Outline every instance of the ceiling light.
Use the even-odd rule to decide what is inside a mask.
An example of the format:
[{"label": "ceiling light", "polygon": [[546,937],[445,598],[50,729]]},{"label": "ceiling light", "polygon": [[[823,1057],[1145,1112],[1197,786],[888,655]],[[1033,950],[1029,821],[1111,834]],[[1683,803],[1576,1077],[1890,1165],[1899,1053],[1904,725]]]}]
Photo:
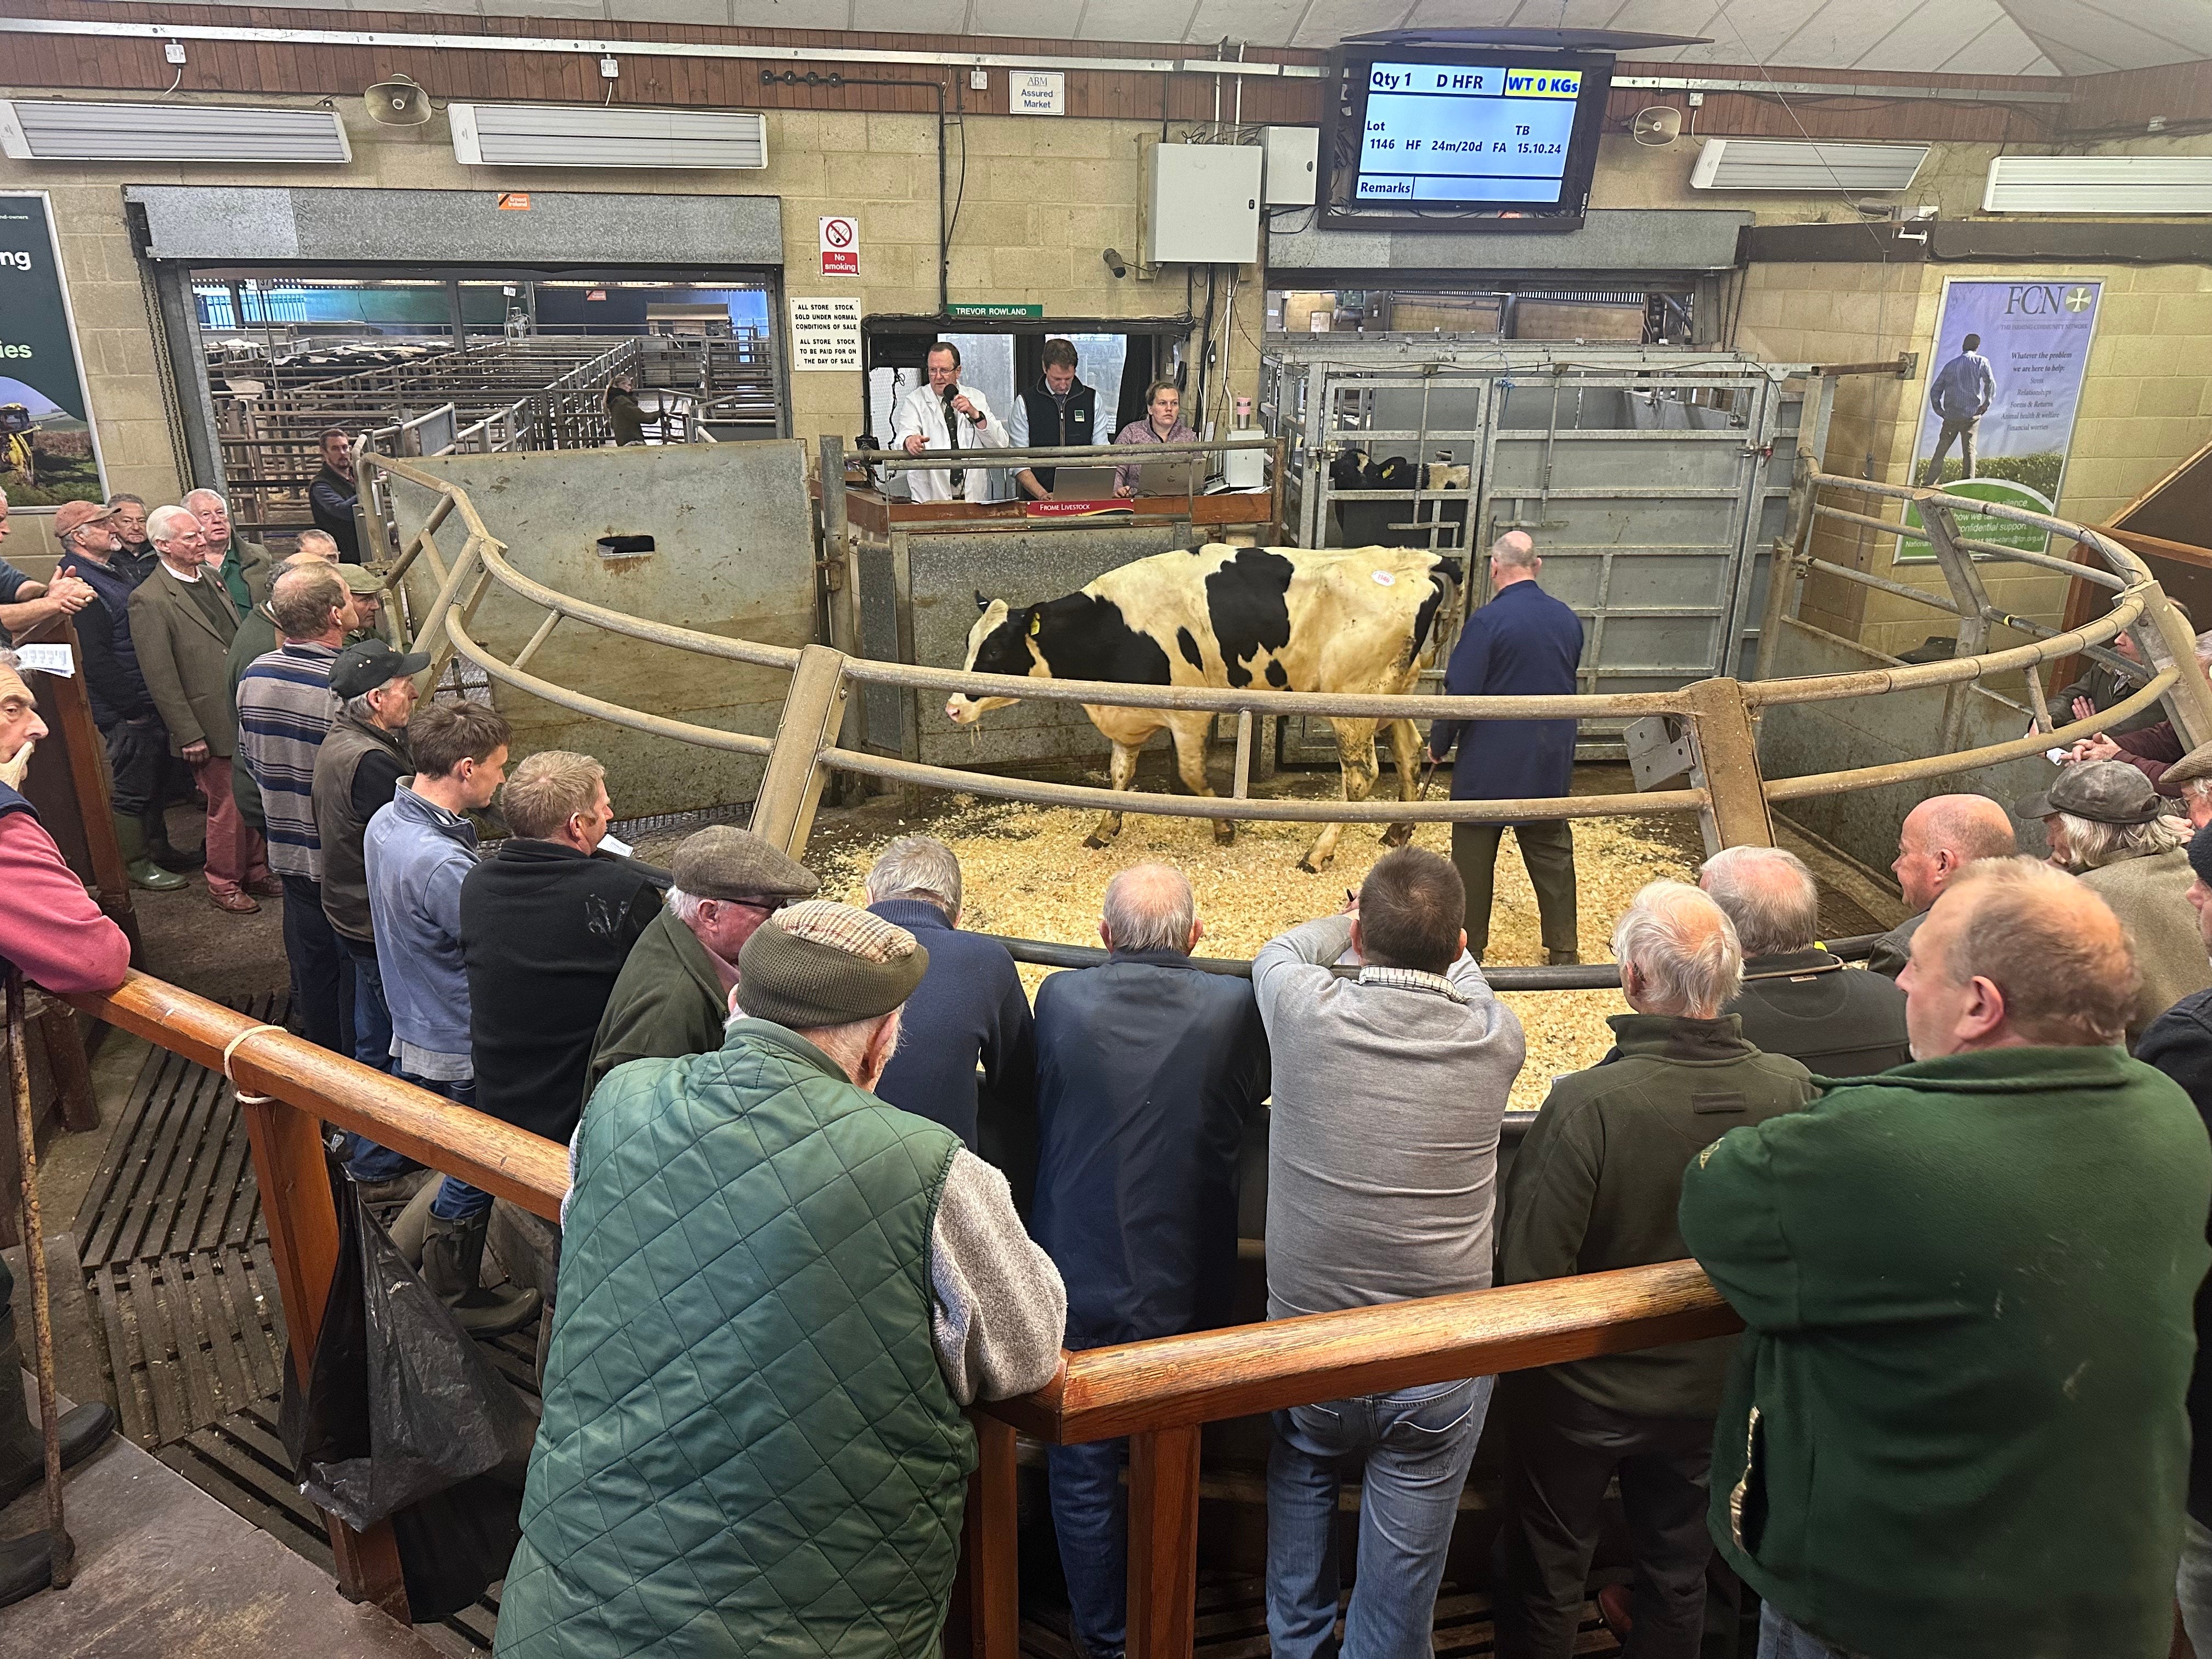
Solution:
[{"label": "ceiling light", "polygon": [[447,106],[455,155],[464,165],[760,169],[768,166],[765,117],[758,113],[562,105],[475,104],[454,102]]},{"label": "ceiling light", "polygon": [[1783,191],[1805,194],[1899,191],[1909,186],[1929,150],[1926,144],[1874,145],[1769,139],[1707,138],[1691,176],[1692,188],[1720,191]]},{"label": "ceiling light", "polygon": [[2016,156],[1996,157],[1990,166],[1982,209],[1988,212],[2175,215],[2212,214],[2212,155]]},{"label": "ceiling light", "polygon": [[331,109],[222,106],[161,102],[74,101],[0,99],[0,154],[18,160],[345,164],[352,159],[343,124]]}]

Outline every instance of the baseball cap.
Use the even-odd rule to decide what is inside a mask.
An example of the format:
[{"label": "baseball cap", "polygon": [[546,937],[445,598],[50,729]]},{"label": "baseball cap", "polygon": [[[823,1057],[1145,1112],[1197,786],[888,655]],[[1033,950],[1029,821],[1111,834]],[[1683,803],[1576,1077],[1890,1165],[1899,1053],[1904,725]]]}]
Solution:
[{"label": "baseball cap", "polygon": [[56,512],[53,521],[53,533],[57,538],[68,535],[88,523],[104,520],[112,517],[118,509],[97,502],[84,501],[71,501],[63,503]]},{"label": "baseball cap", "polygon": [[429,667],[431,657],[424,653],[401,653],[381,639],[368,639],[344,648],[334,659],[329,683],[333,692],[343,699],[362,696],[397,678],[410,677]]},{"label": "baseball cap", "polygon": [[2092,822],[2124,825],[2146,823],[2172,809],[2172,804],[2161,799],[2141,769],[2125,763],[2108,760],[2083,763],[2066,768],[2045,791],[2020,801],[2014,810],[2023,819],[2041,819],[2062,811]]}]

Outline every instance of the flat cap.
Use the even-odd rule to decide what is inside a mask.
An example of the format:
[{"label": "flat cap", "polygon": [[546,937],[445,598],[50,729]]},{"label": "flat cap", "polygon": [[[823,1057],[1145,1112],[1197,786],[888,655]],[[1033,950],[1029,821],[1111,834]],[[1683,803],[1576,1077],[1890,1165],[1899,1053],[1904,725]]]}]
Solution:
[{"label": "flat cap", "polygon": [[2015,814],[2021,818],[2044,818],[2059,811],[2093,822],[2124,825],[2144,823],[2172,810],[2140,769],[2122,761],[2094,761],[2066,767],[2046,791],[2025,799],[2015,805]]},{"label": "flat cap", "polygon": [[907,1000],[927,967],[928,953],[910,932],[862,909],[828,901],[807,900],[773,915],[748,938],[739,954],[737,1005],[744,1014],[799,1030],[838,1025],[887,1014]]},{"label": "flat cap", "polygon": [[2192,750],[2166,768],[2160,781],[2177,791],[2182,784],[2196,780],[2212,778],[2212,742]]},{"label": "flat cap", "polygon": [[377,594],[382,592],[384,585],[383,579],[375,573],[359,564],[342,562],[331,565],[350,592],[357,595]]},{"label": "flat cap", "polygon": [[736,827],[718,824],[698,830],[678,845],[670,864],[674,885],[694,896],[722,900],[796,901],[812,897],[819,890],[818,878],[763,838]]}]

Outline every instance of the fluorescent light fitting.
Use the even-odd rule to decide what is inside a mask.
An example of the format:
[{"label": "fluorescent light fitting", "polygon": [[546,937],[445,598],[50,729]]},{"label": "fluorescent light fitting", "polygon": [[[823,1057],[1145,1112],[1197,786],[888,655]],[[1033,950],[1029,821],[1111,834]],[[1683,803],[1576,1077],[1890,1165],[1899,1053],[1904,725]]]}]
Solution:
[{"label": "fluorescent light fitting", "polygon": [[334,110],[115,100],[82,101],[18,99],[0,100],[0,154],[16,160],[53,161],[347,164],[352,157],[344,129]]},{"label": "fluorescent light fitting", "polygon": [[763,169],[769,164],[765,117],[758,112],[710,112],[577,105],[483,104],[453,102],[447,106],[456,159],[465,165],[674,168]]},{"label": "fluorescent light fitting", "polygon": [[1900,191],[1909,187],[1930,149],[1926,144],[1874,145],[1772,139],[1706,138],[1689,181],[1694,189],[1729,191],[1771,191],[1816,194]]},{"label": "fluorescent light fitting", "polygon": [[1983,208],[1987,212],[2167,216],[2212,214],[2212,155],[2031,156],[2017,155],[1993,159],[1987,177]]}]

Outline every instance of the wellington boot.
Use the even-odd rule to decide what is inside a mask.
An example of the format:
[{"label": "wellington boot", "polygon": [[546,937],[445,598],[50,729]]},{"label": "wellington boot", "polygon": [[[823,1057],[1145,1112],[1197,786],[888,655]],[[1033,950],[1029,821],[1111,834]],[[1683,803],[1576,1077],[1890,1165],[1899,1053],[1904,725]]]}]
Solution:
[{"label": "wellington boot", "polygon": [[132,885],[154,892],[179,890],[188,884],[185,878],[155,865],[149,856],[143,826],[140,821],[118,813],[112,816],[116,840]]},{"label": "wellington boot", "polygon": [[40,1529],[19,1538],[0,1541],[0,1607],[9,1606],[47,1588],[51,1582],[51,1554],[47,1533]]},{"label": "wellington boot", "polygon": [[470,1336],[483,1338],[505,1334],[528,1322],[538,1312],[543,1297],[535,1288],[509,1292],[482,1287],[479,1279],[489,1216],[489,1212],[471,1219],[450,1221],[432,1216],[423,1245],[422,1271],[425,1283],[455,1314]]},{"label": "wellington boot", "polygon": [[422,1183],[386,1231],[406,1262],[419,1270],[422,1267],[424,1243],[432,1221],[430,1209],[442,1182],[434,1180]]},{"label": "wellington boot", "polygon": [[[43,1476],[42,1440],[39,1424],[28,1408],[21,1383],[23,1358],[17,1336],[15,1315],[12,1310],[0,1316],[0,1509],[38,1483]],[[71,1468],[106,1442],[115,1427],[115,1413],[104,1402],[90,1402],[64,1412],[58,1423],[63,1467]]]},{"label": "wellington boot", "polygon": [[158,811],[147,812],[143,819],[149,856],[158,866],[171,872],[184,872],[204,867],[206,858],[203,849],[179,849],[170,842],[165,817]]}]

